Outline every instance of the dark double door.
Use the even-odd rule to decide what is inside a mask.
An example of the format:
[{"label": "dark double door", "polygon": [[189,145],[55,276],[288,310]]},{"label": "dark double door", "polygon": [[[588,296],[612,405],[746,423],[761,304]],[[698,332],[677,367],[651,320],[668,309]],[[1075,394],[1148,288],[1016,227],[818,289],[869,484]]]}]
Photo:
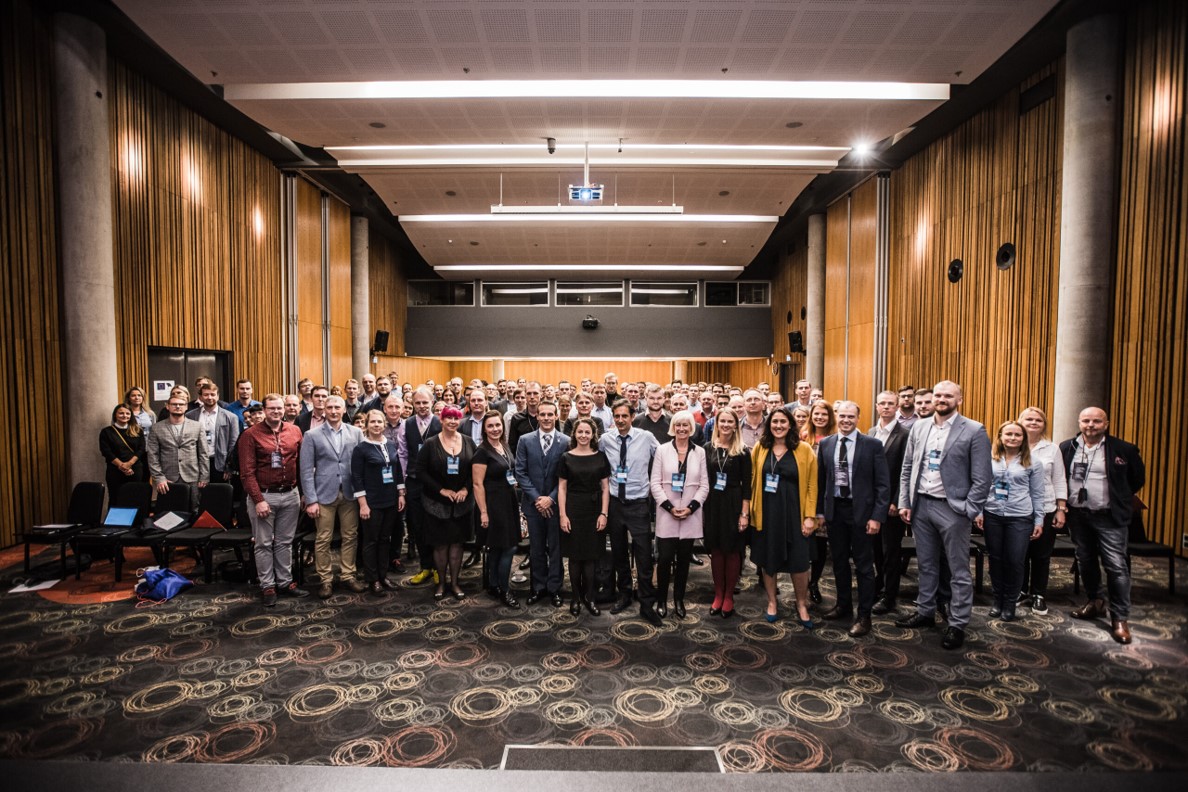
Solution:
[{"label": "dark double door", "polygon": [[[165,383],[182,384],[192,391],[196,379],[204,375],[210,377],[218,387],[221,401],[232,401],[236,397],[233,391],[234,383],[230,381],[230,353],[217,351],[154,347],[148,349],[148,362],[149,380],[147,386],[151,407],[155,413],[164,406],[168,393]],[[191,391],[191,400],[198,399],[198,394]]]}]

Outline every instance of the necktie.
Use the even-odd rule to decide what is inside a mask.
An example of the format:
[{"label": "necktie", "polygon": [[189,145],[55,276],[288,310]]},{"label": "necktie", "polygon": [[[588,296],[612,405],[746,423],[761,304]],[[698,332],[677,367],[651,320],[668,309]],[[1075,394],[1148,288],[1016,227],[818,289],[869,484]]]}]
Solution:
[{"label": "necktie", "polygon": [[[627,462],[627,450],[628,436],[620,435],[620,448],[619,467],[625,470]],[[626,485],[625,480],[620,480],[618,487],[618,498],[622,501],[626,501]]]},{"label": "necktie", "polygon": [[839,467],[845,469],[846,473],[845,478],[846,484],[839,487],[840,498],[850,498],[850,487],[848,483],[849,479],[848,460],[848,438],[841,437],[841,445],[839,453]]},{"label": "necktie", "polygon": [[552,433],[542,435],[542,446],[544,454],[547,455],[551,448],[553,440]]}]

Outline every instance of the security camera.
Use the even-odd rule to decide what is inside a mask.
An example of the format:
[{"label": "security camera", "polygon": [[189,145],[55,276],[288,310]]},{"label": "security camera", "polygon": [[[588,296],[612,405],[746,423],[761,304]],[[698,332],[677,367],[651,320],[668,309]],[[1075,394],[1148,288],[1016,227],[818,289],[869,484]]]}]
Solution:
[{"label": "security camera", "polygon": [[547,143],[547,149],[549,154],[554,154],[556,150],[556,139],[552,137],[549,137],[546,139]]}]

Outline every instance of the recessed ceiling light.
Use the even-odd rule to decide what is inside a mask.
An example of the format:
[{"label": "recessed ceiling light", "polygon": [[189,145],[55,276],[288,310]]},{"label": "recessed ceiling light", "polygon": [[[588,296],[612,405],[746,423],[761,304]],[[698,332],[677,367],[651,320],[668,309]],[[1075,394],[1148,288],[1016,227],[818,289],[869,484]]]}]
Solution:
[{"label": "recessed ceiling light", "polygon": [[793,121],[785,124],[785,127],[789,129],[797,129],[803,127],[803,122]]},{"label": "recessed ceiling light", "polygon": [[473,240],[468,243],[472,246],[478,246],[480,242],[474,241]]},{"label": "recessed ceiling light", "polygon": [[701,241],[697,243],[697,246],[706,246],[707,243],[705,241]]},{"label": "recessed ceiling light", "polygon": [[386,124],[382,122],[369,122],[369,126],[376,129],[381,129],[386,128]]},{"label": "recessed ceiling light", "polygon": [[725,197],[730,195],[730,191],[726,190],[721,190],[723,191],[719,191],[718,195],[721,197]]},{"label": "recessed ceiling light", "polygon": [[449,197],[455,197],[457,193],[453,190],[447,190],[446,192],[445,190],[445,195]]},{"label": "recessed ceiling light", "polygon": [[854,154],[858,157],[864,157],[870,153],[870,145],[865,142],[858,142],[853,145],[852,149]]}]

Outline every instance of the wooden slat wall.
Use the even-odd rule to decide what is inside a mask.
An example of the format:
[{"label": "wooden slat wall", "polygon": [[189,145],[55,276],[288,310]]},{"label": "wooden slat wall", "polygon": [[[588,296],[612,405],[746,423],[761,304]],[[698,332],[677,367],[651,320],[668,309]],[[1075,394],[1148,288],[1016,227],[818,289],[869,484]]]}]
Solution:
[{"label": "wooden slat wall", "polygon": [[[371,229],[369,233],[369,260],[370,336],[380,329],[389,331],[388,355],[380,358],[380,369],[385,373],[393,369],[402,370],[396,358],[404,354],[406,347],[407,302],[407,279],[401,266],[399,254],[394,244],[381,234]],[[384,364],[385,358],[392,358],[393,362]]]},{"label": "wooden slat wall", "polygon": [[[1040,71],[1020,87],[1025,88],[1055,73],[1056,96],[1021,117],[1018,111],[1019,90],[1012,91],[904,164],[891,174],[890,245],[888,316],[888,383],[921,385],[948,378],[964,386],[964,413],[993,428],[1031,403],[1050,410],[1053,389],[1060,222],[1063,82],[1059,62]],[[1003,272],[995,267],[995,250],[1004,241],[1014,241],[1018,249],[1017,264]],[[951,285],[945,275],[949,263],[955,257],[965,261],[965,278]]]},{"label": "wooden slat wall", "polygon": [[1147,464],[1147,484],[1141,495],[1150,508],[1147,518],[1148,535],[1185,555],[1182,544],[1185,528],[1183,516],[1188,506],[1188,456],[1182,424],[1188,405],[1184,384],[1188,377],[1184,355],[1188,337],[1188,184],[1183,176],[1188,148],[1185,114],[1188,104],[1188,6],[1172,0],[1146,5],[1131,15],[1125,69],[1123,144],[1115,308],[1111,432],[1138,444]]},{"label": "wooden slat wall", "polygon": [[45,429],[65,425],[65,399],[60,367],[57,250],[54,182],[51,56],[53,49],[48,17],[33,13],[28,2],[0,3],[0,108],[2,115],[3,152],[0,165],[0,377],[23,394],[34,396],[36,411],[19,411],[7,425],[9,440],[4,462],[0,467],[0,547],[14,544],[18,530],[34,523],[64,520],[69,484],[62,474],[66,440],[63,432]]},{"label": "wooden slat wall", "polygon": [[280,175],[266,159],[178,103],[118,61],[109,62],[110,119],[113,175],[113,226],[118,335],[123,340],[118,355],[121,379],[126,386],[147,384],[147,347],[164,346],[231,351],[236,375],[251,378],[258,392],[266,392],[282,384],[283,312],[280,263]]},{"label": "wooden slat wall", "polygon": [[807,322],[801,317],[807,303],[807,238],[802,234],[793,244],[790,252],[781,259],[771,283],[773,348],[775,361],[786,362],[786,356],[791,356],[791,382],[801,378],[805,362],[803,354],[792,355],[788,339],[788,332],[798,331],[805,335]]},{"label": "wooden slat wall", "polygon": [[568,379],[576,385],[580,384],[581,379],[586,378],[601,382],[609,371],[617,375],[621,384],[628,381],[640,381],[667,384],[672,380],[672,365],[670,361],[535,360],[531,361],[506,361],[505,366],[505,376],[510,379],[524,378],[555,384],[562,379]]},{"label": "wooden slat wall", "polygon": [[328,202],[327,234],[329,259],[328,264],[329,315],[331,356],[331,383],[341,383],[358,374],[352,372],[351,251],[350,238],[351,234],[349,206],[330,196]]},{"label": "wooden slat wall", "polygon": [[300,378],[309,378],[316,384],[333,384],[324,382],[325,377],[323,354],[322,249],[322,196],[318,188],[299,177],[296,181],[295,221],[296,231],[296,254],[295,271],[297,295],[297,309],[298,373]]},{"label": "wooden slat wall", "polygon": [[843,392],[846,372],[846,307],[847,249],[850,231],[849,226],[850,196],[846,196],[829,206],[826,217],[825,336],[824,382],[820,384],[829,399],[839,398]]}]

